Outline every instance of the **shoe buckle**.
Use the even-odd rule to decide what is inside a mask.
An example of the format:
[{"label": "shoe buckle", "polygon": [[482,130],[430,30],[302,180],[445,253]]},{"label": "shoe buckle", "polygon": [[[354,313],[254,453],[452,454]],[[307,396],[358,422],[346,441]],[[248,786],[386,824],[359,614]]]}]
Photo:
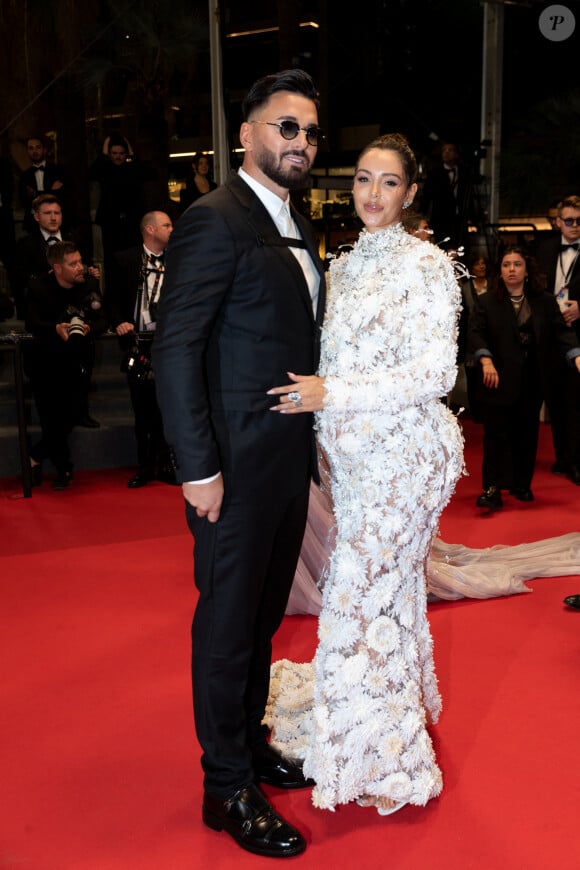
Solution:
[{"label": "shoe buckle", "polygon": [[247,819],[243,822],[242,827],[242,834],[243,836],[247,836],[251,833],[252,827],[252,821],[249,819]]}]

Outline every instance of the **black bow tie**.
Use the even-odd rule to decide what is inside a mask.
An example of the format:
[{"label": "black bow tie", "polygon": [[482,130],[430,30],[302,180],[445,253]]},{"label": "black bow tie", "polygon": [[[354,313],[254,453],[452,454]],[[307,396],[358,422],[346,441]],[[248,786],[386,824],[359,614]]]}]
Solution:
[{"label": "black bow tie", "polygon": [[36,171],[40,171],[38,170],[44,171],[45,167],[45,165],[44,163],[39,165],[34,165],[35,172]]},{"label": "black bow tie", "polygon": [[579,246],[580,243],[576,242],[578,243],[565,244],[561,244],[560,249],[561,251],[565,251],[569,249],[578,250]]}]

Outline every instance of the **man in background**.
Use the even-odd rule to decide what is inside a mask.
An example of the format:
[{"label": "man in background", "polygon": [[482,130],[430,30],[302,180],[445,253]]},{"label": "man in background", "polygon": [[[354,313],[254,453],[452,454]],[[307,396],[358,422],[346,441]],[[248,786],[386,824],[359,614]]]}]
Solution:
[{"label": "man in background", "polygon": [[169,450],[163,434],[163,426],[155,390],[155,384],[151,363],[151,350],[156,328],[157,309],[162,292],[165,272],[165,252],[173,227],[171,219],[165,212],[151,211],[143,216],[140,226],[142,244],[114,254],[107,287],[106,300],[111,325],[119,336],[134,416],[138,468],[127,484],[129,488],[140,488],[155,479],[170,483],[176,483],[175,473],[170,460]]}]

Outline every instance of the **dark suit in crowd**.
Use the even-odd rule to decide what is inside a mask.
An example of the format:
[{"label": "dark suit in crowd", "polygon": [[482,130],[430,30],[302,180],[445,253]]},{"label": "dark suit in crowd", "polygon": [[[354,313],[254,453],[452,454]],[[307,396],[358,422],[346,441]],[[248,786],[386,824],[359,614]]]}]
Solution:
[{"label": "dark suit in crowd", "polygon": [[[70,474],[72,467],[68,436],[85,409],[87,376],[93,366],[95,337],[107,329],[107,324],[98,281],[89,275],[83,283],[69,289],[61,286],[56,280],[54,272],[37,275],[31,279],[28,296],[26,326],[35,339],[25,358],[26,373],[29,377],[41,427],[41,438],[30,450],[32,458],[39,463],[46,459],[51,461],[60,477]],[[85,336],[76,336],[65,342],[57,335],[56,324],[69,321],[79,309],[92,330]]]},{"label": "dark suit in crowd", "polygon": [[[35,165],[29,167],[21,173],[19,185],[21,198],[25,208],[22,226],[26,232],[33,232],[36,227],[36,223],[32,211],[32,202],[40,193],[51,193],[59,199],[63,212],[64,222],[69,222],[72,218],[70,201],[71,193],[70,189],[71,183],[70,174],[63,165],[44,160],[43,179],[43,186],[39,188]],[[62,187],[54,188],[56,182],[61,183]]]},{"label": "dark suit in crowd", "polygon": [[[580,484],[580,384],[575,372],[570,370],[559,354],[553,354],[549,364],[548,375],[547,402],[555,454],[555,468],[572,476],[575,483]],[[557,236],[546,240],[538,246],[537,259],[546,276],[548,292],[556,291],[556,271],[560,254],[562,238],[559,232]],[[569,299],[580,303],[580,255],[573,262],[567,282]],[[567,328],[580,345],[580,320],[576,320]]]},{"label": "dark suit in crowd", "polygon": [[[156,395],[155,382],[150,364],[152,343],[155,335],[154,331],[147,332],[140,331],[138,320],[144,285],[151,267],[142,244],[113,255],[106,296],[110,322],[113,329],[122,323],[132,323],[136,330],[119,337],[134,416],[137,452],[138,472],[129,482],[129,487],[136,488],[155,478],[168,482],[174,482],[175,477],[163,431],[163,423]],[[160,272],[160,292],[163,287],[163,272]]]}]

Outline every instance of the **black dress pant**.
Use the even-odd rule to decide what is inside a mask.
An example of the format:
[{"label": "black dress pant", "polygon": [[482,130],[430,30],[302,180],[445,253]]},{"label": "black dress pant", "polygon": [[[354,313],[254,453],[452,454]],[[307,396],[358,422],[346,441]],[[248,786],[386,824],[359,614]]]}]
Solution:
[{"label": "black dress pant", "polygon": [[535,366],[527,365],[520,393],[516,401],[507,405],[494,404],[481,399],[479,406],[484,432],[483,442],[482,481],[484,490],[494,485],[501,489],[530,489],[535,467],[539,429],[539,415],[542,402],[542,396],[536,378]]},{"label": "black dress pant", "polygon": [[46,347],[40,344],[30,349],[27,364],[27,370],[41,428],[41,439],[31,447],[30,454],[37,463],[47,459],[51,461],[59,473],[70,471],[72,467],[68,438],[76,422],[82,413],[86,399],[86,367],[94,351],[91,343],[87,342],[86,347],[79,347],[71,341],[55,347]]},{"label": "black dress pant", "polygon": [[566,468],[573,466],[580,467],[580,376],[575,368],[571,367],[566,360],[558,360],[551,368],[549,381],[547,402],[556,462]]},{"label": "black dress pant", "polygon": [[253,780],[251,748],[266,739],[266,730],[262,723],[268,696],[273,636],[282,622],[299,555],[306,522],[309,490],[307,485],[291,498],[277,496],[275,491],[256,496],[233,498],[226,496],[219,521],[214,524],[199,518],[191,505],[186,507],[187,520],[194,539],[195,581],[200,593],[192,628],[192,669],[195,719],[197,735],[202,748],[206,791],[224,799]]},{"label": "black dress pant", "polygon": [[134,428],[137,450],[137,461],[140,469],[151,476],[160,470],[166,471],[170,467],[169,450],[163,434],[163,423],[155,392],[155,382],[152,375],[142,378],[138,378],[131,374],[127,374],[130,397],[134,415]]}]

